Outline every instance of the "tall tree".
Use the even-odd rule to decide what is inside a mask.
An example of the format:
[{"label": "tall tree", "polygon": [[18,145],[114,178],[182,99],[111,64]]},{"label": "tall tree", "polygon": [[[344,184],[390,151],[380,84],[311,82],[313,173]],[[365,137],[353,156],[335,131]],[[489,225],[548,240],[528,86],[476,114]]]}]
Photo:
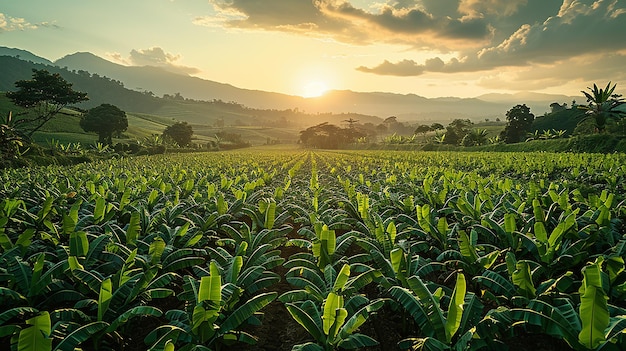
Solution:
[{"label": "tall tree", "polygon": [[535,116],[531,113],[530,108],[524,104],[522,105],[517,105],[512,108],[506,113],[507,124],[500,135],[502,139],[505,143],[515,143],[523,141],[532,124]]},{"label": "tall tree", "polygon": [[587,99],[588,105],[578,105],[578,108],[584,110],[587,116],[581,123],[590,119],[594,120],[596,129],[601,133],[605,130],[607,120],[612,119],[618,119],[623,118],[626,114],[623,109],[618,109],[619,106],[625,103],[624,98],[619,94],[615,94],[614,91],[616,87],[615,83],[611,88],[611,83],[610,81],[604,89],[598,87],[594,84],[593,88],[588,88],[590,93],[583,91],[582,92]]},{"label": "tall tree", "polygon": [[115,106],[110,104],[101,104],[101,105],[91,109],[81,117],[80,124],[81,128],[86,132],[96,132],[99,136],[99,142],[108,145],[112,145],[112,137],[114,133],[126,131],[128,127],[128,122],[126,113]]},{"label": "tall tree", "polygon": [[185,122],[179,122],[168,127],[163,131],[163,136],[167,139],[173,140],[178,146],[183,147],[187,146],[191,143],[193,132],[192,126]]},{"label": "tall tree", "polygon": [[446,127],[445,139],[443,139],[443,143],[448,144],[459,145],[464,137],[469,133],[469,127],[474,124],[468,119],[456,119],[449,123]]},{"label": "tall tree", "polygon": [[347,144],[354,143],[358,138],[366,136],[355,128],[341,128],[335,125],[326,122],[321,124],[307,128],[306,130],[300,132],[300,141],[305,145],[309,147],[328,149],[337,149]]},{"label": "tall tree", "polygon": [[423,135],[424,139],[426,138],[426,133],[427,133],[433,130],[430,126],[426,125],[421,125],[417,126],[414,132],[414,134],[418,134],[419,133]]},{"label": "tall tree", "polygon": [[80,92],[72,90],[72,84],[63,79],[58,73],[52,74],[43,69],[41,70],[33,69],[33,77],[29,80],[21,80],[14,83],[18,89],[12,92],[8,92],[6,95],[14,104],[34,111],[35,117],[25,117],[16,122],[16,127],[27,136],[30,137],[44,125],[58,114],[61,110],[69,105],[88,100],[87,93]]}]

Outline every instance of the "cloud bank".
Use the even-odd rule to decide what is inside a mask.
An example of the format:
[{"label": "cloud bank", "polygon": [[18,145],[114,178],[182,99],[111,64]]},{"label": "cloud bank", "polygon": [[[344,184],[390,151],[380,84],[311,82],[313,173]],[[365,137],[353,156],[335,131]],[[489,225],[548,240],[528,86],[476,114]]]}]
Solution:
[{"label": "cloud bank", "polygon": [[[406,58],[399,61],[386,60],[376,65],[355,67],[358,71],[371,74],[395,76],[419,76],[430,73],[448,74],[499,70],[503,72],[512,67],[522,71],[532,68],[547,73],[569,65],[581,70],[566,72],[570,80],[583,80],[588,76],[585,72],[621,74],[624,69],[623,59],[626,53],[626,3],[616,0],[563,0],[559,1],[505,0],[389,0],[358,7],[356,1],[334,0],[208,0],[218,12],[218,17],[197,19],[196,23],[204,25],[215,24],[218,18],[220,25],[231,28],[285,32],[327,38],[350,44],[367,45],[382,43],[406,46]],[[425,51],[442,53],[426,60],[411,58],[411,51],[421,55]],[[481,80],[486,85],[494,85],[500,75],[492,75]],[[602,64],[602,70],[589,68],[583,64]],[[542,81],[547,84],[560,84],[560,80]],[[453,59],[442,60],[443,54]],[[610,55],[611,60],[602,60]]]},{"label": "cloud bank", "polygon": [[183,57],[179,54],[175,54],[169,53],[160,47],[153,47],[146,49],[132,49],[128,57],[125,57],[118,53],[109,53],[107,56],[118,62],[132,66],[148,66],[159,67],[175,73],[189,75],[200,73],[199,69],[193,67],[183,66],[178,63]]}]

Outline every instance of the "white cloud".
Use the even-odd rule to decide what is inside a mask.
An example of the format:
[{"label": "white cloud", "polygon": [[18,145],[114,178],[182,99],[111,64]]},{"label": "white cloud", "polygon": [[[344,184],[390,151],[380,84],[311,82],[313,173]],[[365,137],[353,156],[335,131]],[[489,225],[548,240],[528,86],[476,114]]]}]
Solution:
[{"label": "white cloud", "polygon": [[0,12],[0,33],[5,32],[18,30],[37,29],[39,26],[27,22],[24,18],[20,18],[8,16]]},{"label": "white cloud", "polygon": [[107,56],[118,63],[131,66],[148,66],[159,67],[175,73],[190,75],[200,73],[199,69],[182,65],[179,63],[182,59],[182,55],[169,53],[164,50],[160,47],[152,47],[148,49],[135,49],[131,50],[130,55],[126,57],[119,53],[107,53]]}]

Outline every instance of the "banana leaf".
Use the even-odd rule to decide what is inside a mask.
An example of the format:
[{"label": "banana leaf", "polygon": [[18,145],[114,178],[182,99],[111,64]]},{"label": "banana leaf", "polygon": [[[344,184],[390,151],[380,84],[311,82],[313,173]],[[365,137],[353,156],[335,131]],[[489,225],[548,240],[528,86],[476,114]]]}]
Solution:
[{"label": "banana leaf", "polygon": [[579,334],[579,339],[580,343],[591,349],[595,349],[607,340],[603,331],[609,326],[610,320],[607,304],[607,298],[601,287],[590,285],[585,288],[585,293],[581,297],[579,312],[582,323],[582,329]]},{"label": "banana leaf", "polygon": [[19,335],[17,351],[52,351],[52,339],[49,338],[51,331],[51,322],[49,313],[45,311],[39,314],[39,315],[29,319],[26,322],[30,327],[21,330]]},{"label": "banana leaf", "polygon": [[466,291],[466,284],[465,277],[462,273],[458,273],[455,287],[452,294],[445,323],[446,340],[449,343],[458,330],[462,320]]},{"label": "banana leaf", "polygon": [[108,323],[100,321],[96,321],[82,326],[75,330],[64,338],[54,349],[56,351],[73,351],[82,343],[97,335],[106,329],[109,325]]},{"label": "banana leaf", "polygon": [[326,335],[324,335],[322,318],[317,308],[312,301],[306,301],[299,306],[292,303],[286,303],[286,307],[293,319],[297,322],[320,344],[326,344]]},{"label": "banana leaf", "polygon": [[278,293],[276,292],[270,292],[268,293],[260,294],[248,300],[241,306],[231,313],[228,316],[220,325],[220,332],[224,334],[234,330],[240,326],[255,313],[259,311],[266,306],[277,297]]}]

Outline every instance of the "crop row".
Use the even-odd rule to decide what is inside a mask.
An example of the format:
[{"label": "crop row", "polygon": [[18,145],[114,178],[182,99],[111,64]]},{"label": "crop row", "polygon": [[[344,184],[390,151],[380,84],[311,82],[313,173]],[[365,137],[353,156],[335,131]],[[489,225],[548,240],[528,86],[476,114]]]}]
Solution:
[{"label": "crop row", "polygon": [[[626,276],[624,260],[626,253],[624,190],[625,162],[623,155],[352,152],[249,152],[173,155],[114,160],[77,166],[5,171],[0,176],[0,345],[16,350],[135,349],[168,350],[221,350],[234,345],[251,344],[272,336],[252,334],[264,323],[263,313],[272,305],[282,306],[308,337],[290,346],[293,350],[325,350],[388,347],[399,349],[454,350],[504,349],[517,338],[533,335],[572,349],[620,350],[626,347]],[[288,283],[289,289],[278,289],[279,281]]]}]

